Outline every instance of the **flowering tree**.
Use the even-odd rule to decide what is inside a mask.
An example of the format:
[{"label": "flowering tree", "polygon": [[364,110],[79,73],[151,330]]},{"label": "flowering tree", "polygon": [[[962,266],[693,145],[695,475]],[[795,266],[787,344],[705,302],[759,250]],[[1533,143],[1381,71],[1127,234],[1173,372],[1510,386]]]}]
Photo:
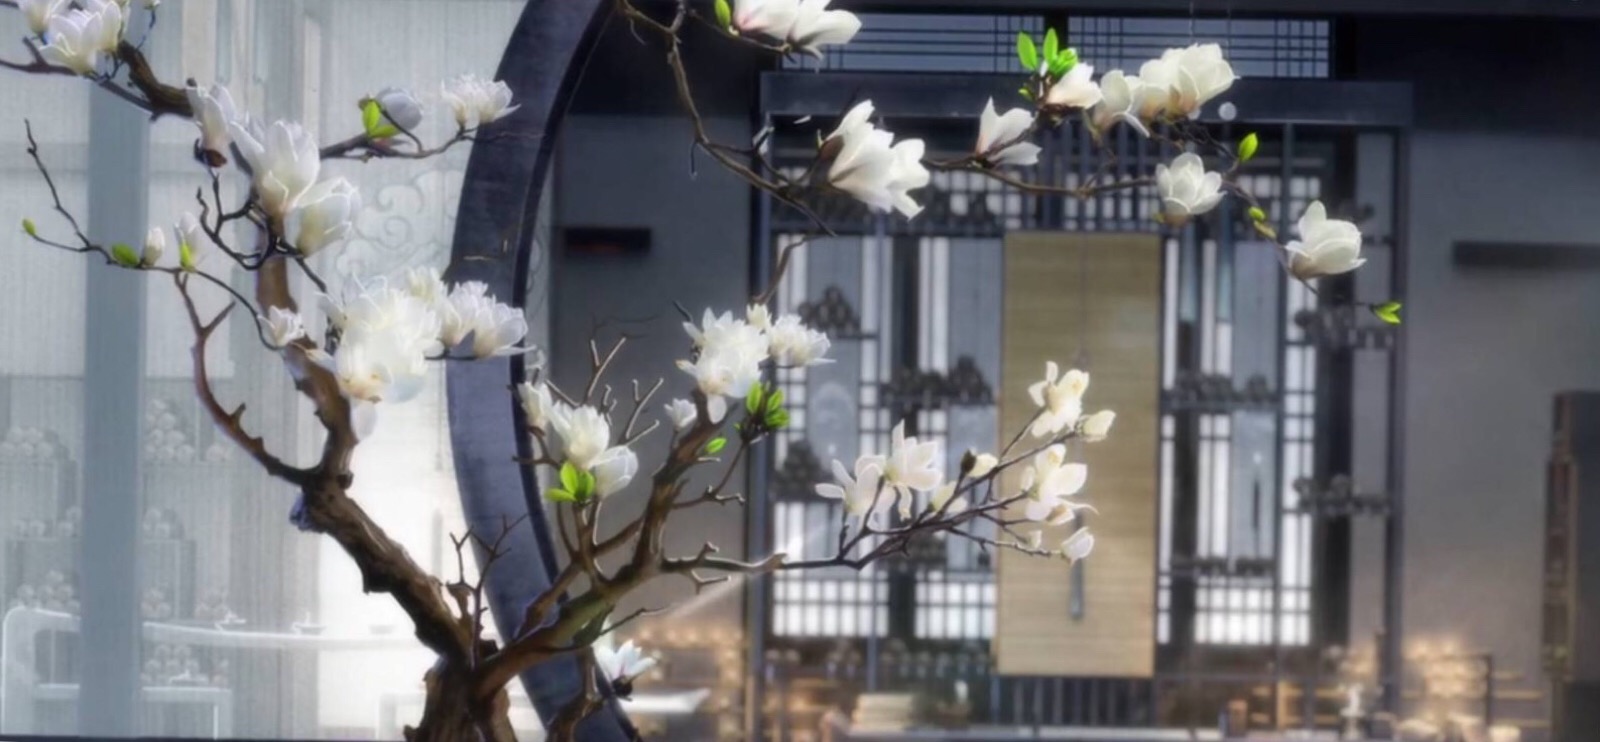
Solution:
[{"label": "flowering tree", "polygon": [[[194,393],[217,427],[268,473],[300,491],[294,523],[333,538],[360,568],[365,591],[389,594],[412,619],[418,640],[436,654],[422,720],[407,735],[414,740],[511,739],[506,685],[524,669],[562,655],[578,656],[585,689],[548,723],[553,739],[572,739],[579,723],[612,697],[623,696],[653,661],[631,644],[596,656],[594,641],[645,614],[613,615],[625,595],[658,578],[679,577],[698,589],[741,575],[868,564],[904,552],[914,540],[933,533],[992,547],[1076,561],[1089,555],[1095,539],[1085,528],[1058,544],[1044,544],[1042,528],[1070,523],[1082,509],[1087,468],[1068,460],[1067,440],[1101,441],[1110,433],[1114,412],[1083,413],[1089,374],[1050,364],[1029,391],[1038,411],[998,452],[967,452],[955,473],[942,470],[940,445],[894,430],[889,452],[831,464],[834,480],[816,484],[817,496],[841,501],[842,517],[833,556],[799,561],[779,552],[747,561],[721,556],[710,542],[693,553],[668,554],[663,535],[693,507],[744,501],[731,485],[735,469],[756,446],[789,423],[782,392],[765,380],[773,368],[826,364],[830,340],[792,314],[774,315],[769,303],[799,241],[781,248],[770,283],[745,306],[686,317],[685,357],[676,364],[693,389],[663,406],[652,401],[666,381],[608,380],[625,343],[591,344],[592,372],[583,387],[562,389],[538,373],[514,391],[536,446],[526,465],[544,471],[566,564],[548,590],[527,605],[516,630],[498,641],[484,637],[482,584],[429,575],[350,498],[352,454],[377,423],[379,408],[413,397],[436,362],[490,361],[529,352],[522,309],[501,303],[479,282],[446,285],[437,271],[414,269],[401,276],[371,276],[331,289],[306,260],[346,237],[362,198],[350,181],[331,172],[340,162],[429,158],[463,142],[488,147],[515,133],[496,123],[517,109],[508,86],[467,75],[444,83],[438,95],[455,122],[454,135],[431,145],[416,135],[425,107],[410,92],[394,87],[360,101],[360,130],[328,145],[300,124],[243,111],[223,86],[173,85],[156,78],[137,41],[128,0],[0,0],[25,15],[31,35],[21,41],[29,58],[0,65],[24,73],[79,77],[154,115],[189,119],[197,126],[198,213],[177,215],[172,235],[154,228],[139,247],[91,241],[61,198],[29,129],[28,151],[50,191],[62,238],[26,219],[21,229],[42,246],[100,257],[111,268],[161,274],[181,293],[194,334]],[[787,56],[850,42],[861,21],[823,0],[682,0],[660,16],[618,0],[614,12],[659,40],[700,151],[743,180],[812,219],[817,235],[830,233],[812,204],[840,196],[910,219],[921,210],[914,192],[928,184],[931,171],[970,171],[1028,192],[1087,198],[1115,189],[1156,188],[1165,224],[1175,228],[1209,212],[1228,196],[1244,200],[1254,230],[1277,243],[1262,211],[1233,178],[1258,147],[1253,135],[1230,148],[1193,121],[1200,108],[1230,88],[1236,76],[1216,44],[1171,49],[1133,74],[1113,70],[1100,77],[1051,31],[1041,43],[1021,35],[1017,55],[1028,73],[1022,92],[1035,106],[1000,112],[987,101],[972,152],[946,161],[928,157],[924,142],[882,129],[870,99],[854,104],[820,140],[813,161],[798,177],[785,175],[766,158],[766,130],[749,147],[718,143],[707,135],[682,58],[682,31],[689,22],[711,25],[725,40]],[[236,306],[252,314],[262,347],[287,365],[297,390],[313,404],[326,441],[316,462],[288,462],[246,430],[243,405],[231,408],[215,395],[206,371],[206,343]],[[1104,171],[1075,188],[1026,180],[1010,168],[1032,166],[1041,151],[1033,136],[1077,118],[1098,138],[1119,124],[1168,144],[1176,157],[1144,180],[1104,181]],[[1279,244],[1287,270],[1303,282],[1359,267],[1360,231],[1313,204],[1299,223],[1300,240]],[[616,529],[601,528],[600,511],[615,494],[631,486],[649,491],[642,507]],[[463,534],[456,548],[480,547],[485,571],[498,567],[501,539],[521,522],[509,517],[501,534]],[[307,322],[290,284],[292,271],[309,278],[326,323]],[[644,475],[634,445],[649,435],[670,438],[667,454]],[[192,296],[197,284],[210,284],[232,299],[221,313],[203,317]],[[252,184],[241,203],[225,203],[219,183],[231,165]],[[253,297],[231,287],[234,269],[253,277]],[[688,477],[711,469],[715,484],[691,490]],[[229,244],[230,225],[255,236],[249,246]],[[1393,322],[1398,304],[1373,308]],[[153,25],[158,1],[145,1]]]}]

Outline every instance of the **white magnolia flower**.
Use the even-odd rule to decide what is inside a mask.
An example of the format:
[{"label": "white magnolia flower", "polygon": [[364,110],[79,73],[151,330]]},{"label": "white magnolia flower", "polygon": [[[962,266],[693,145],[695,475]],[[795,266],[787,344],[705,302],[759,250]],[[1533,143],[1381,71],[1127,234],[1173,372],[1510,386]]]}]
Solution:
[{"label": "white magnolia flower", "polygon": [[806,327],[798,315],[787,314],[778,319],[767,332],[770,356],[778,365],[795,367],[812,365],[827,362],[825,355],[831,344],[825,333]]},{"label": "white magnolia flower", "polygon": [[354,282],[355,294],[352,298],[335,306],[329,317],[344,335],[385,333],[390,332],[403,337],[410,343],[425,347],[432,355],[442,350],[437,340],[440,324],[439,316],[433,307],[407,292],[392,286],[380,278],[365,284]]},{"label": "white magnolia flower", "polygon": [[1093,65],[1079,63],[1075,65],[1046,91],[1044,103],[1049,106],[1087,109],[1099,103],[1103,98],[1102,88],[1093,81]]},{"label": "white magnolia flower", "polygon": [[549,427],[554,436],[550,442],[553,456],[582,470],[590,470],[600,455],[608,450],[611,437],[610,421],[606,416],[592,406],[585,405],[577,408],[553,407],[548,414]]},{"label": "white magnolia flower", "polygon": [[352,400],[364,402],[403,402],[415,397],[425,386],[428,366],[425,341],[405,328],[394,326],[383,330],[346,332],[333,356],[319,358],[336,378],[343,393]]},{"label": "white magnolia flower", "polygon": [[720,422],[726,415],[728,398],[745,398],[751,387],[761,381],[761,364],[767,357],[764,349],[749,345],[737,345],[713,350],[703,350],[695,362],[680,360],[676,365],[696,379],[698,389],[707,397],[707,409],[711,422]]},{"label": "white magnolia flower", "polygon": [[1148,61],[1141,67],[1139,77],[1146,84],[1166,93],[1163,97],[1151,101],[1145,110],[1152,115],[1160,113],[1176,116],[1190,116],[1196,114],[1204,104],[1227,90],[1237,78],[1218,44],[1212,43],[1169,49],[1159,58]]},{"label": "white magnolia flower", "polygon": [[605,677],[614,683],[630,683],[654,667],[657,662],[654,658],[645,656],[631,639],[614,651],[602,646],[596,645],[594,649],[595,660]]},{"label": "white magnolia flower", "polygon": [[456,285],[450,292],[447,301],[442,303],[440,312],[442,317],[440,340],[446,348],[454,348],[470,337],[472,355],[479,359],[517,354],[528,350],[517,345],[527,335],[528,327],[525,316],[520,310],[499,302],[487,292],[488,286],[482,282],[470,281]]},{"label": "white magnolia flower", "polygon": [[263,329],[268,343],[274,348],[282,349],[291,343],[307,336],[302,317],[296,312],[274,306],[269,308],[268,316],[256,318]]},{"label": "white magnolia flower", "polygon": [[1104,440],[1108,435],[1116,416],[1112,410],[1103,410],[1078,420],[1078,433],[1086,442],[1098,442]]},{"label": "white magnolia flower", "polygon": [[186,268],[191,268],[203,261],[210,251],[210,242],[208,237],[204,232],[197,217],[193,213],[185,212],[175,226],[175,232],[180,248],[180,255],[186,246],[190,261]]},{"label": "white magnolia flower", "polygon": [[903,508],[908,508],[914,491],[928,492],[938,487],[943,480],[943,471],[939,465],[940,449],[938,441],[920,441],[915,437],[905,437],[903,420],[893,428],[891,450],[884,462],[883,476],[886,484],[894,488],[898,494]]},{"label": "white magnolia flower", "polygon": [[734,28],[744,34],[757,34],[776,40],[786,39],[794,26],[800,10],[800,3],[796,0],[734,0],[731,21]]},{"label": "white magnolia flower", "polygon": [[405,131],[413,131],[423,122],[423,112],[422,105],[412,93],[402,88],[390,87],[384,89],[372,97],[378,104],[388,122]]},{"label": "white magnolia flower", "polygon": [[153,267],[157,265],[164,254],[167,245],[165,231],[159,227],[154,227],[148,230],[140,260],[141,267]]},{"label": "white magnolia flower", "polygon": [[1074,563],[1089,556],[1094,546],[1095,540],[1088,528],[1080,528],[1061,543],[1060,552],[1063,557]]},{"label": "white magnolia flower", "polygon": [[44,36],[48,30],[52,19],[62,12],[68,0],[19,0],[18,7],[22,12],[29,29],[36,36]]},{"label": "white magnolia flower", "polygon": [[1072,520],[1077,510],[1090,506],[1067,499],[1081,491],[1087,480],[1087,467],[1080,463],[1068,463],[1066,447],[1062,444],[1054,444],[1035,456],[1034,462],[1024,472],[1022,480],[1028,496],[1024,514],[1031,521],[1054,525],[1060,525]]},{"label": "white magnolia flower", "polygon": [[235,120],[230,123],[230,134],[252,170],[254,183],[262,207],[273,219],[282,220],[297,206],[300,198],[316,184],[320,169],[320,151],[314,135],[296,122],[277,120],[263,131],[248,123]]},{"label": "white magnolia flower", "polygon": [[699,390],[706,395],[708,411],[713,422],[721,421],[726,413],[726,397],[744,398],[751,386],[760,381],[762,363],[769,357],[770,339],[761,329],[726,312],[719,316],[707,308],[700,326],[684,322],[684,327],[698,352],[695,361],[679,360],[677,366],[696,379]]},{"label": "white magnolia flower", "polygon": [[1295,277],[1303,281],[1352,271],[1367,262],[1360,255],[1362,236],[1357,226],[1351,222],[1328,218],[1322,201],[1313,201],[1297,224],[1300,238],[1285,246],[1289,270]]},{"label": "white magnolia flower", "polygon": [[372,383],[370,379],[354,379],[349,384],[359,388],[359,393],[346,392],[353,397],[402,401],[419,392],[427,370],[427,358],[440,354],[443,349],[438,340],[440,319],[433,306],[380,278],[367,283],[352,281],[343,302],[326,295],[319,298],[330,323],[341,330],[341,343],[334,361],[353,345],[363,345],[359,358],[350,359],[348,367],[352,373],[367,365],[379,364],[388,377],[375,395],[367,393]]},{"label": "white magnolia flower", "polygon": [[1118,121],[1125,121],[1144,136],[1149,136],[1149,130],[1141,119],[1149,101],[1164,96],[1164,92],[1146,85],[1137,75],[1129,75],[1120,70],[1114,70],[1105,74],[1100,81],[1101,99],[1088,113],[1089,124],[1097,136],[1102,135]]},{"label": "white magnolia flower", "polygon": [[47,43],[40,51],[45,58],[83,75],[96,75],[106,55],[114,55],[121,41],[124,22],[123,7],[109,0],[83,0],[81,7],[57,13],[50,17],[45,37]]},{"label": "white magnolia flower", "polygon": [[560,403],[554,399],[548,387],[543,383],[523,382],[517,386],[519,402],[529,427],[542,431],[549,422],[550,414]]},{"label": "white magnolia flower", "polygon": [[760,346],[765,353],[769,343],[760,326],[748,321],[735,318],[730,311],[717,316],[711,309],[707,308],[703,314],[702,323],[698,326],[688,322],[683,323],[684,329],[690,337],[694,347],[701,350],[710,349],[714,350],[739,345]]},{"label": "white magnolia flower", "polygon": [[747,307],[746,322],[753,327],[764,331],[770,328],[771,324],[771,311],[765,304],[752,304]]},{"label": "white magnolia flower", "polygon": [[1194,153],[1184,153],[1175,158],[1171,165],[1158,164],[1155,173],[1158,194],[1161,199],[1166,223],[1171,226],[1181,225],[1191,217],[1207,213],[1216,207],[1223,198],[1221,174],[1206,171],[1202,158]]},{"label": "white magnolia flower", "polygon": [[214,84],[209,90],[193,85],[186,87],[187,98],[193,113],[193,120],[200,132],[197,149],[207,164],[216,167],[226,163],[226,153],[231,143],[230,125],[241,116],[227,88],[220,84]]},{"label": "white magnolia flower", "polygon": [[871,209],[879,212],[898,211],[908,218],[916,216],[923,209],[910,197],[909,192],[926,186],[931,176],[921,162],[926,149],[922,139],[906,139],[894,144],[892,133],[873,127],[868,121],[873,110],[872,101],[864,101],[848,112],[834,136],[839,138],[839,151],[829,169],[829,183],[866,204]]},{"label": "white magnolia flower", "polygon": [[862,456],[856,461],[854,476],[836,459],[831,464],[836,483],[823,483],[815,485],[815,490],[819,496],[842,501],[847,516],[875,520],[888,509],[890,498],[879,494],[883,484],[884,460],[877,456]]},{"label": "white magnolia flower", "polygon": [[606,497],[621,490],[629,484],[637,473],[639,466],[638,458],[635,452],[626,446],[615,446],[606,450],[596,457],[591,466],[591,471],[595,478],[595,494],[599,497]]},{"label": "white magnolia flower", "polygon": [[[1002,115],[998,113],[991,97],[980,117],[980,130],[974,152],[994,166],[1029,166],[1037,163],[1041,146],[1022,139],[1034,124],[1035,114],[1023,108],[1012,108]],[[992,149],[1008,142],[1017,142],[992,153]]]},{"label": "white magnolia flower", "polygon": [[1047,363],[1046,378],[1030,386],[1029,393],[1034,402],[1041,407],[1041,412],[1032,424],[1031,432],[1036,438],[1056,434],[1064,429],[1075,424],[1082,413],[1082,398],[1089,384],[1089,375],[1085,372],[1074,369],[1061,376],[1059,366],[1053,361]]},{"label": "white magnolia flower", "polygon": [[327,246],[348,236],[353,229],[355,216],[362,207],[362,200],[359,192],[351,182],[341,176],[322,181],[308,189],[297,199],[293,214],[296,221],[294,246],[304,256],[312,256]]},{"label": "white magnolia flower", "polygon": [[504,81],[485,81],[472,74],[466,74],[444,83],[441,89],[441,96],[451,107],[456,123],[463,129],[488,125],[515,112],[520,106],[511,105],[512,93]]},{"label": "white magnolia flower", "polygon": [[991,473],[999,463],[995,455],[987,453],[975,455],[973,465],[966,475],[973,479],[981,479]]},{"label": "white magnolia flower", "polygon": [[828,10],[829,0],[800,0],[792,23],[786,35],[786,41],[793,47],[820,57],[822,46],[845,44],[852,40],[861,28],[861,22],[855,14],[842,10]]},{"label": "white magnolia flower", "polygon": [[697,420],[698,413],[694,404],[689,400],[677,398],[665,405],[665,409],[675,429],[681,430],[687,428]]}]

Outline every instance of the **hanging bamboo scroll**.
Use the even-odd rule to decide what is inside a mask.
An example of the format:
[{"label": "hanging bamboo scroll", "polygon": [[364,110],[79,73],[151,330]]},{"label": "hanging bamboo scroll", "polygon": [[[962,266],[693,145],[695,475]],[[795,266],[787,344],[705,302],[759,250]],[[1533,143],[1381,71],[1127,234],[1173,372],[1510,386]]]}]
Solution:
[{"label": "hanging bamboo scroll", "polygon": [[[998,569],[998,612],[994,646],[1000,674],[1111,677],[1148,677],[1152,674],[1155,641],[1160,354],[1161,244],[1154,234],[1010,233],[1005,241],[1002,361],[1001,430],[1012,431],[1025,425],[1035,410],[1026,388],[1043,376],[1048,359],[1070,368],[1082,349],[1091,378],[1085,412],[1111,408],[1118,414],[1110,439],[1100,444],[1076,446],[1090,470],[1084,497],[1100,509],[1086,519],[1098,541],[1092,556],[1074,569],[1061,559],[1047,560],[1002,551]],[[1046,545],[1060,543],[1074,525],[1046,531]],[[1017,486],[1018,472],[1011,472],[1008,491]]]}]

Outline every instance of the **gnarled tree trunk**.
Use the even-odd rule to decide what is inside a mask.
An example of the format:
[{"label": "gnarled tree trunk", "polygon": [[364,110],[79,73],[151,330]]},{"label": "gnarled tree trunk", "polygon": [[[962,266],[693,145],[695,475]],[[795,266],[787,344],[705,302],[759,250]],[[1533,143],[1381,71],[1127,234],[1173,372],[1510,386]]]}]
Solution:
[{"label": "gnarled tree trunk", "polygon": [[[525,306],[537,214],[559,126],[582,69],[611,5],[610,0],[528,0],[495,76],[509,86],[522,107],[501,125],[519,135],[473,151],[464,178],[448,279],[485,281],[493,295],[511,298],[513,305]],[[448,409],[457,477],[469,528],[492,531],[504,518],[528,517],[528,524],[518,529],[506,543],[514,568],[492,570],[487,576],[489,602],[502,636],[511,636],[518,627],[525,607],[550,586],[557,571],[551,532],[531,472],[514,459],[531,455],[519,407],[508,389],[524,379],[524,360],[518,356],[508,362],[452,365],[447,376]],[[575,659],[565,656],[544,661],[521,674],[522,685],[548,726],[581,692],[583,679]],[[612,703],[605,706],[584,723],[579,738],[599,742],[624,742],[633,736]]]}]

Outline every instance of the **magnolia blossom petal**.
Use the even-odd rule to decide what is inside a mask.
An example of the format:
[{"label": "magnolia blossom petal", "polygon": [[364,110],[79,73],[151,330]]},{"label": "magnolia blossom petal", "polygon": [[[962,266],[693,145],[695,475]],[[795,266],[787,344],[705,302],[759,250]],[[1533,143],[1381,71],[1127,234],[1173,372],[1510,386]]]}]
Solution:
[{"label": "magnolia blossom petal", "polygon": [[639,466],[637,455],[627,446],[616,446],[606,450],[592,462],[592,472],[595,477],[596,494],[601,497],[606,497],[619,491],[630,483],[637,473]]},{"label": "magnolia blossom petal", "polygon": [[581,470],[592,470],[601,456],[610,450],[611,430],[609,419],[594,407],[586,405],[571,409],[558,408],[549,415],[549,423],[554,439],[552,448],[559,452],[556,457]]},{"label": "magnolia blossom petal", "polygon": [[1158,194],[1162,201],[1164,214],[1169,225],[1176,226],[1194,216],[1207,213],[1220,203],[1223,196],[1221,174],[1207,171],[1199,154],[1185,153],[1175,158],[1171,165],[1158,165],[1155,172]]},{"label": "magnolia blossom petal", "polygon": [[1094,66],[1080,63],[1075,65],[1046,91],[1045,102],[1049,106],[1086,109],[1092,107],[1101,101],[1104,96],[1100,86],[1093,81]]},{"label": "magnolia blossom petal", "polygon": [[263,209],[274,219],[285,219],[302,197],[316,182],[320,169],[320,148],[313,134],[296,122],[276,121],[264,129],[259,129],[250,121],[234,120],[229,123],[230,135],[252,170],[255,186]]},{"label": "magnolia blossom petal", "polygon": [[404,131],[414,131],[422,122],[424,113],[421,104],[415,96],[407,90],[396,87],[387,87],[371,98],[379,104],[381,111],[390,123]]},{"label": "magnolia blossom petal", "polygon": [[208,90],[191,85],[186,88],[186,96],[193,113],[193,120],[200,132],[200,138],[197,144],[198,153],[209,166],[216,167],[226,163],[226,153],[232,141],[230,130],[231,125],[243,115],[236,107],[230,92],[222,84],[214,84]]},{"label": "magnolia blossom petal", "polygon": [[281,349],[306,336],[306,331],[302,317],[296,312],[275,306],[269,307],[267,317],[257,317],[258,322],[262,327],[263,333],[269,345]]},{"label": "magnolia blossom petal", "polygon": [[678,397],[665,405],[666,412],[675,429],[682,430],[692,425],[697,419],[698,413],[693,402]]},{"label": "magnolia blossom petal", "polygon": [[[1012,108],[1002,115],[997,112],[991,97],[980,117],[980,130],[974,153],[986,158],[992,164],[998,166],[1029,166],[1037,163],[1041,147],[1023,139],[1034,124],[1035,116],[1032,112],[1022,108]],[[995,152],[990,151],[1009,142],[1014,142]]]},{"label": "magnolia blossom petal", "polygon": [[529,427],[538,430],[543,430],[549,422],[550,411],[558,404],[545,383],[522,382],[518,387],[519,402]]},{"label": "magnolia blossom petal", "polygon": [[1107,437],[1116,417],[1115,412],[1108,410],[1102,410],[1080,420],[1078,424],[1079,435],[1089,442],[1098,442],[1103,440]]},{"label": "magnolia blossom petal", "polygon": [[795,12],[794,20],[787,34],[787,42],[794,47],[820,57],[822,46],[847,44],[861,29],[861,21],[855,14],[842,10],[828,10],[830,0],[800,0]]},{"label": "magnolia blossom petal", "polygon": [[786,39],[795,23],[800,9],[799,0],[733,0],[731,22],[734,28],[744,34],[759,34],[775,40]]},{"label": "magnolia blossom petal", "polygon": [[1095,542],[1094,536],[1088,528],[1080,528],[1062,542],[1060,549],[1062,556],[1072,562],[1076,562],[1089,556],[1093,549]]},{"label": "magnolia blossom petal", "polygon": [[1298,223],[1299,239],[1284,246],[1290,273],[1302,281],[1349,272],[1358,268],[1366,262],[1360,255],[1362,236],[1356,225],[1348,221],[1328,219],[1324,205],[1319,201],[1313,201]]},{"label": "magnolia blossom petal", "polygon": [[973,479],[982,479],[992,472],[999,463],[995,455],[987,453],[975,455],[973,466],[966,475]]},{"label": "magnolia blossom petal", "polygon": [[53,19],[67,8],[68,0],[19,0],[18,7],[21,11],[31,33],[38,37],[46,34]]},{"label": "magnolia blossom petal", "polygon": [[298,223],[295,229],[295,246],[304,256],[314,255],[325,247],[348,236],[353,228],[355,217],[362,207],[362,200],[359,192],[351,182],[341,176],[322,181],[309,189],[298,199],[294,217]]}]

